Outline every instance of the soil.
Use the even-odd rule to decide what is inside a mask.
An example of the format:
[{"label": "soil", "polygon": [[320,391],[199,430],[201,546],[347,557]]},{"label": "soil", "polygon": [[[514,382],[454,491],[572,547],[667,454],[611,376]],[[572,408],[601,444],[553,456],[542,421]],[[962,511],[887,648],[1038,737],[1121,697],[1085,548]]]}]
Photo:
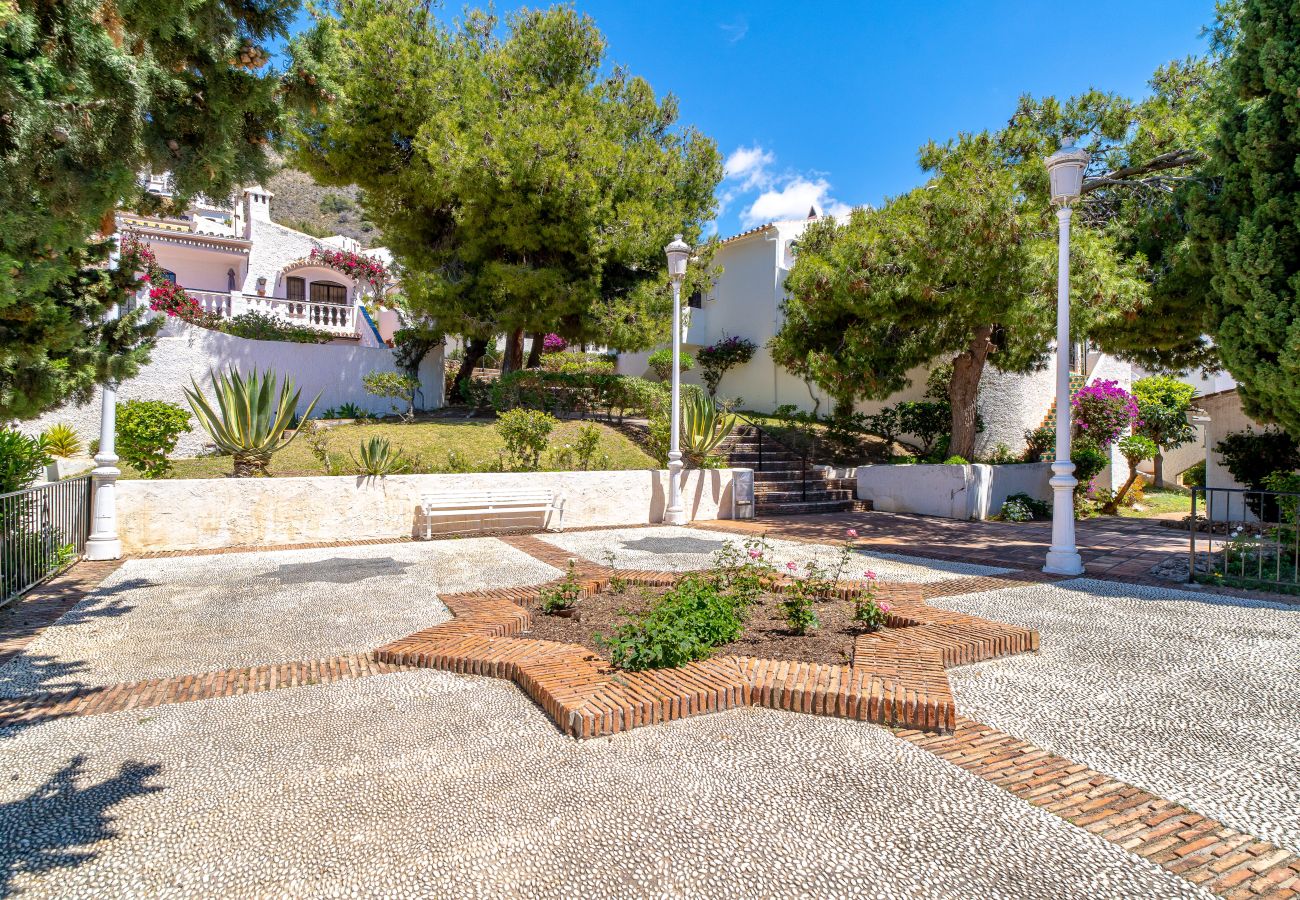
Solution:
[{"label": "soil", "polygon": [[[820,627],[802,636],[791,634],[781,616],[778,595],[764,594],[750,608],[744,631],[738,640],[718,648],[720,654],[843,665],[851,663],[855,639],[867,631],[852,619],[852,605],[842,599],[815,604]],[[631,587],[621,593],[606,592],[583,596],[576,606],[574,616],[548,615],[534,608],[529,637],[585,646],[604,659],[609,654],[596,640],[597,635],[611,635],[627,616],[646,610],[666,590]]]}]

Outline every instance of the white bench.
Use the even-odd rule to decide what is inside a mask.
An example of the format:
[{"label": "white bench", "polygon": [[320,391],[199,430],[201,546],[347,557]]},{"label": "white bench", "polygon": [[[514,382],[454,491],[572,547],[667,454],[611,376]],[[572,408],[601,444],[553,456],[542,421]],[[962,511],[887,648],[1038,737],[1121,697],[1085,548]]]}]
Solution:
[{"label": "white bench", "polygon": [[[564,500],[561,496],[550,491],[528,490],[492,490],[487,491],[463,492],[423,495],[420,502],[421,511],[424,518],[426,538],[431,538],[434,517],[478,515],[481,531],[483,515],[501,513],[543,512],[543,527],[557,531],[562,531]],[[555,516],[555,526],[551,526],[551,516]]]}]

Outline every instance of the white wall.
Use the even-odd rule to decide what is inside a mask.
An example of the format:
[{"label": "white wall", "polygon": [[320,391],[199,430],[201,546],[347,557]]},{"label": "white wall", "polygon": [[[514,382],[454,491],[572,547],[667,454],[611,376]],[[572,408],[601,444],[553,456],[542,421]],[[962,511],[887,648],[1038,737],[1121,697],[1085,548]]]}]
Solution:
[{"label": "white wall", "polygon": [[[318,411],[348,402],[380,415],[391,412],[391,401],[367,394],[360,379],[370,371],[397,371],[391,350],[336,343],[314,344],[248,340],[192,326],[171,318],[166,325],[148,365],[118,390],[119,401],[134,399],[160,399],[189,407],[182,390],[193,378],[206,387],[208,372],[234,366],[242,372],[269,368],[293,378],[302,393],[301,412],[319,391]],[[99,436],[100,400],[98,391],[88,404],[69,406],[19,424],[22,430],[33,435],[58,422],[70,423],[87,442]],[[421,366],[422,408],[433,409],[442,406],[443,388],[442,349],[437,347],[427,355]],[[209,439],[196,422],[192,432],[181,437],[175,456],[191,456],[203,451]]]},{"label": "white wall", "polygon": [[1049,501],[1051,496],[1049,463],[1003,465],[972,464],[968,465],[877,465],[859,466],[856,470],[858,499],[870,501],[875,509],[886,512],[911,513],[959,519],[986,519],[999,513],[1008,495],[1024,492],[1038,500]]},{"label": "white wall", "polygon": [[[565,499],[564,528],[660,523],[666,505],[667,471],[645,470],[606,472],[487,473],[390,476],[382,478],[338,477],[118,481],[117,497],[119,532],[125,552],[205,549],[423,535],[424,520],[417,508],[424,494],[451,495],[473,491],[528,488],[555,491]],[[734,493],[752,489],[752,471],[740,470],[691,470],[684,473],[683,495],[688,515],[694,520],[732,518]],[[487,523],[502,526],[541,526],[542,513],[515,513],[509,518],[489,518]],[[437,530],[462,531],[478,527],[478,517],[467,514],[465,518],[439,517]]]}]

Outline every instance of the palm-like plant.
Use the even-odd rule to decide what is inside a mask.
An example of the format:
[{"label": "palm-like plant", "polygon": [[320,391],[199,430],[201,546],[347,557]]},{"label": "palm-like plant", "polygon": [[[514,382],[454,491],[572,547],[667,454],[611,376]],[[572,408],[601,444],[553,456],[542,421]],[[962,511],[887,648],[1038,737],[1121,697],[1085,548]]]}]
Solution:
[{"label": "palm-like plant", "polygon": [[683,396],[682,439],[687,455],[696,462],[704,460],[729,436],[735,427],[736,417],[730,413],[719,410],[711,400],[699,391],[693,391]]},{"label": "palm-like plant", "polygon": [[[301,392],[295,389],[292,379],[286,376],[281,385],[275,372],[259,373],[255,368],[249,376],[241,376],[233,367],[219,377],[215,371],[210,374],[216,404],[215,408],[204,396],[197,383],[192,380],[193,389],[185,388],[185,394],[198,420],[220,450],[233,456],[235,477],[264,476],[273,454],[285,448],[296,437],[297,431],[285,438],[284,433],[294,417]],[[319,399],[318,393],[301,417],[307,419]]]}]

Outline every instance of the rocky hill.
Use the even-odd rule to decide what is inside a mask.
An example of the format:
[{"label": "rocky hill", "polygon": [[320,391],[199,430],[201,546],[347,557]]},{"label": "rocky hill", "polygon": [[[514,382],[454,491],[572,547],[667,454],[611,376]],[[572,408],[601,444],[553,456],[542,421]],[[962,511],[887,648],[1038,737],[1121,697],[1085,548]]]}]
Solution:
[{"label": "rocky hill", "polygon": [[358,189],[354,187],[324,187],[318,184],[305,172],[283,165],[272,178],[267,186],[275,195],[271,205],[272,219],[278,223],[322,238],[340,234],[356,239],[365,248],[381,243],[379,233],[370,222],[365,221],[358,199]]}]

